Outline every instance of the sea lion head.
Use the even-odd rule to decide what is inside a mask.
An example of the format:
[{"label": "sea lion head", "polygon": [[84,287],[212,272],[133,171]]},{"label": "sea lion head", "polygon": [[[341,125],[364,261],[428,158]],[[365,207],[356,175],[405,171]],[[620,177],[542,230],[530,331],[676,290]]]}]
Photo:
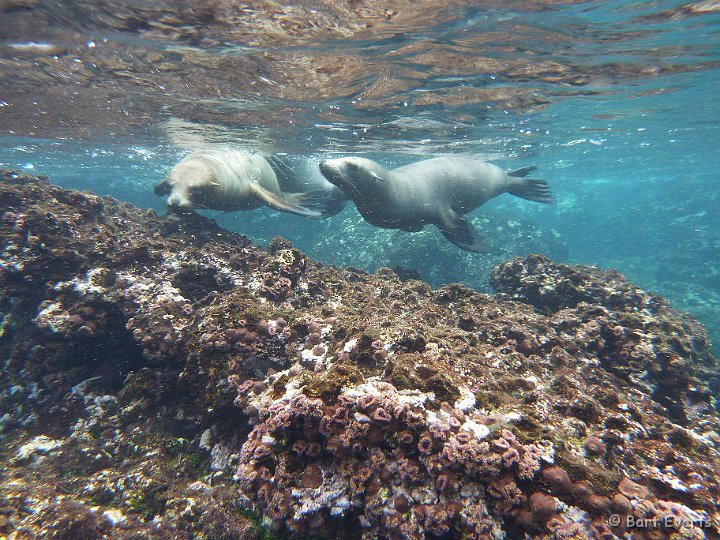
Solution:
[{"label": "sea lion head", "polygon": [[385,184],[388,178],[388,173],[382,166],[371,160],[359,157],[347,157],[343,158],[326,160],[320,163],[320,170],[327,180],[339,188],[357,203],[358,198],[364,199],[369,195],[384,189]]},{"label": "sea lion head", "polygon": [[188,212],[195,208],[205,206],[204,201],[209,191],[217,184],[213,172],[209,166],[201,160],[193,159],[186,159],[174,166],[162,182],[154,187],[154,193],[159,196],[167,196],[167,205],[170,210],[183,213]]}]

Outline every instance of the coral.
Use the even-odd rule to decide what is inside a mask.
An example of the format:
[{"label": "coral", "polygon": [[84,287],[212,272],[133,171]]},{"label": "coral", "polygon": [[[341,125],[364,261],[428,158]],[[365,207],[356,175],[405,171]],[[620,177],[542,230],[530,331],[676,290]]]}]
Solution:
[{"label": "coral", "polygon": [[[602,271],[594,267],[575,267],[554,263],[539,254],[524,259],[516,258],[493,269],[492,282],[501,297],[523,301],[552,316],[552,320],[563,334],[578,339],[576,351],[591,351],[608,371],[636,385],[644,385],[656,401],[668,408],[673,420],[683,423],[697,419],[710,405],[710,398],[720,385],[706,332],[698,322],[688,315],[675,312],[663,298],[649,294],[632,285],[615,271]],[[594,442],[593,447],[600,453],[599,445]]]},{"label": "coral", "polygon": [[604,538],[638,531],[637,520],[672,520],[670,533],[686,538],[718,535],[719,417],[713,396],[718,390],[718,370],[703,329],[695,321],[611,272],[557,264],[541,256],[510,260],[493,271],[498,293],[492,297],[455,284],[435,290],[416,280],[403,281],[388,268],[373,274],[318,265],[280,238],[264,250],[198,216],[166,219],[107,198],[63,190],[38,177],[5,172],[0,183],[2,253],[0,257],[0,354],[6,360],[0,379],[1,433],[0,534],[52,537],[59,530],[80,537],[253,539],[270,531],[288,537],[367,538]]},{"label": "coral", "polygon": [[553,491],[561,494],[565,494],[571,492],[573,488],[572,482],[565,470],[556,466],[550,466],[542,470],[542,478],[550,487]]}]

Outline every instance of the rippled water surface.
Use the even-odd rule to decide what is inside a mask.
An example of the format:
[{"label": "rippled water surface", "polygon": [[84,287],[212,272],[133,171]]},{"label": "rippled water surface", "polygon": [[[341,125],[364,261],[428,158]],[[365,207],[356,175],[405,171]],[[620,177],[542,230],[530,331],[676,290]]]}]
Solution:
[{"label": "rippled water surface", "polygon": [[266,210],[214,216],[222,225],[264,241],[279,233],[319,260],[374,270],[383,265],[413,268],[435,285],[454,280],[485,290],[490,265],[512,255],[540,251],[560,260],[616,267],[641,286],[667,296],[677,307],[692,311],[709,327],[713,341],[720,344],[720,190],[718,170],[720,163],[720,1],[691,2],[445,1],[270,3],[221,0],[200,2],[0,0],[0,165],[45,174],[63,186],[87,189],[165,211],[151,189],[180,157],[199,145],[228,144],[265,152],[318,157],[365,153],[389,166],[441,154],[473,154],[510,169],[532,164],[551,184],[559,202],[551,208],[503,195],[472,215],[494,248],[488,256],[461,252],[432,230],[412,234],[376,229],[364,223],[353,208],[320,223]]}]

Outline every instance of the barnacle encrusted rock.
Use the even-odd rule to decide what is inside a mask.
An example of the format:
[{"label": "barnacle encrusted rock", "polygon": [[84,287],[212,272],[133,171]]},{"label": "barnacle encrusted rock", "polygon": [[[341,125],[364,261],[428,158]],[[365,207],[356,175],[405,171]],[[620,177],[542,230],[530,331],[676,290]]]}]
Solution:
[{"label": "barnacle encrusted rock", "polygon": [[644,523],[643,537],[700,538],[718,536],[719,419],[715,397],[720,390],[717,366],[703,328],[689,316],[675,311],[662,299],[635,288],[617,273],[555,263],[541,256],[513,259],[494,270],[495,297],[454,284],[437,290],[384,269],[373,275],[319,265],[278,237],[266,251],[202,218],[170,219],[106,198],[61,189],[38,177],[2,171],[0,185],[0,293],[2,373],[0,377],[0,534],[33,537],[198,538],[258,538],[267,527],[280,536],[341,538],[607,538],[640,531],[633,524]]},{"label": "barnacle encrusted rock", "polygon": [[717,396],[718,381],[716,361],[711,354],[705,330],[692,316],[674,311],[664,298],[640,290],[615,271],[604,271],[594,267],[557,264],[540,255],[532,255],[526,258],[515,258],[494,268],[491,280],[500,297],[527,302],[548,315],[557,333],[575,342],[575,354],[586,352],[601,362],[604,368],[636,387],[641,387],[666,408],[669,417],[683,424],[693,419],[699,419],[710,405],[714,389]]}]

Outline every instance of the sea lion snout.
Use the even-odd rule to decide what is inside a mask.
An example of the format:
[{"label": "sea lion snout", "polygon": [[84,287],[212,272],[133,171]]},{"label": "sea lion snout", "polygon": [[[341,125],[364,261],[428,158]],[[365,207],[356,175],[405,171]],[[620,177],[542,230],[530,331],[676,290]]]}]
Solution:
[{"label": "sea lion snout", "polygon": [[192,203],[188,194],[185,194],[181,188],[168,177],[154,187],[154,195],[166,197],[167,195],[166,204],[170,210],[186,210],[192,208]]},{"label": "sea lion snout", "polygon": [[187,210],[192,208],[192,203],[189,198],[185,196],[181,193],[175,190],[168,198],[166,203],[169,208],[176,210]]},{"label": "sea lion snout", "polygon": [[341,165],[342,161],[338,159],[333,159],[331,160],[325,160],[319,163],[319,167],[322,174],[329,182],[338,187],[341,188],[343,184],[343,176]]},{"label": "sea lion snout", "polygon": [[339,168],[338,166],[341,161],[342,160],[332,159],[330,160],[324,160],[320,162],[319,166],[321,171],[324,175],[331,173]]}]

